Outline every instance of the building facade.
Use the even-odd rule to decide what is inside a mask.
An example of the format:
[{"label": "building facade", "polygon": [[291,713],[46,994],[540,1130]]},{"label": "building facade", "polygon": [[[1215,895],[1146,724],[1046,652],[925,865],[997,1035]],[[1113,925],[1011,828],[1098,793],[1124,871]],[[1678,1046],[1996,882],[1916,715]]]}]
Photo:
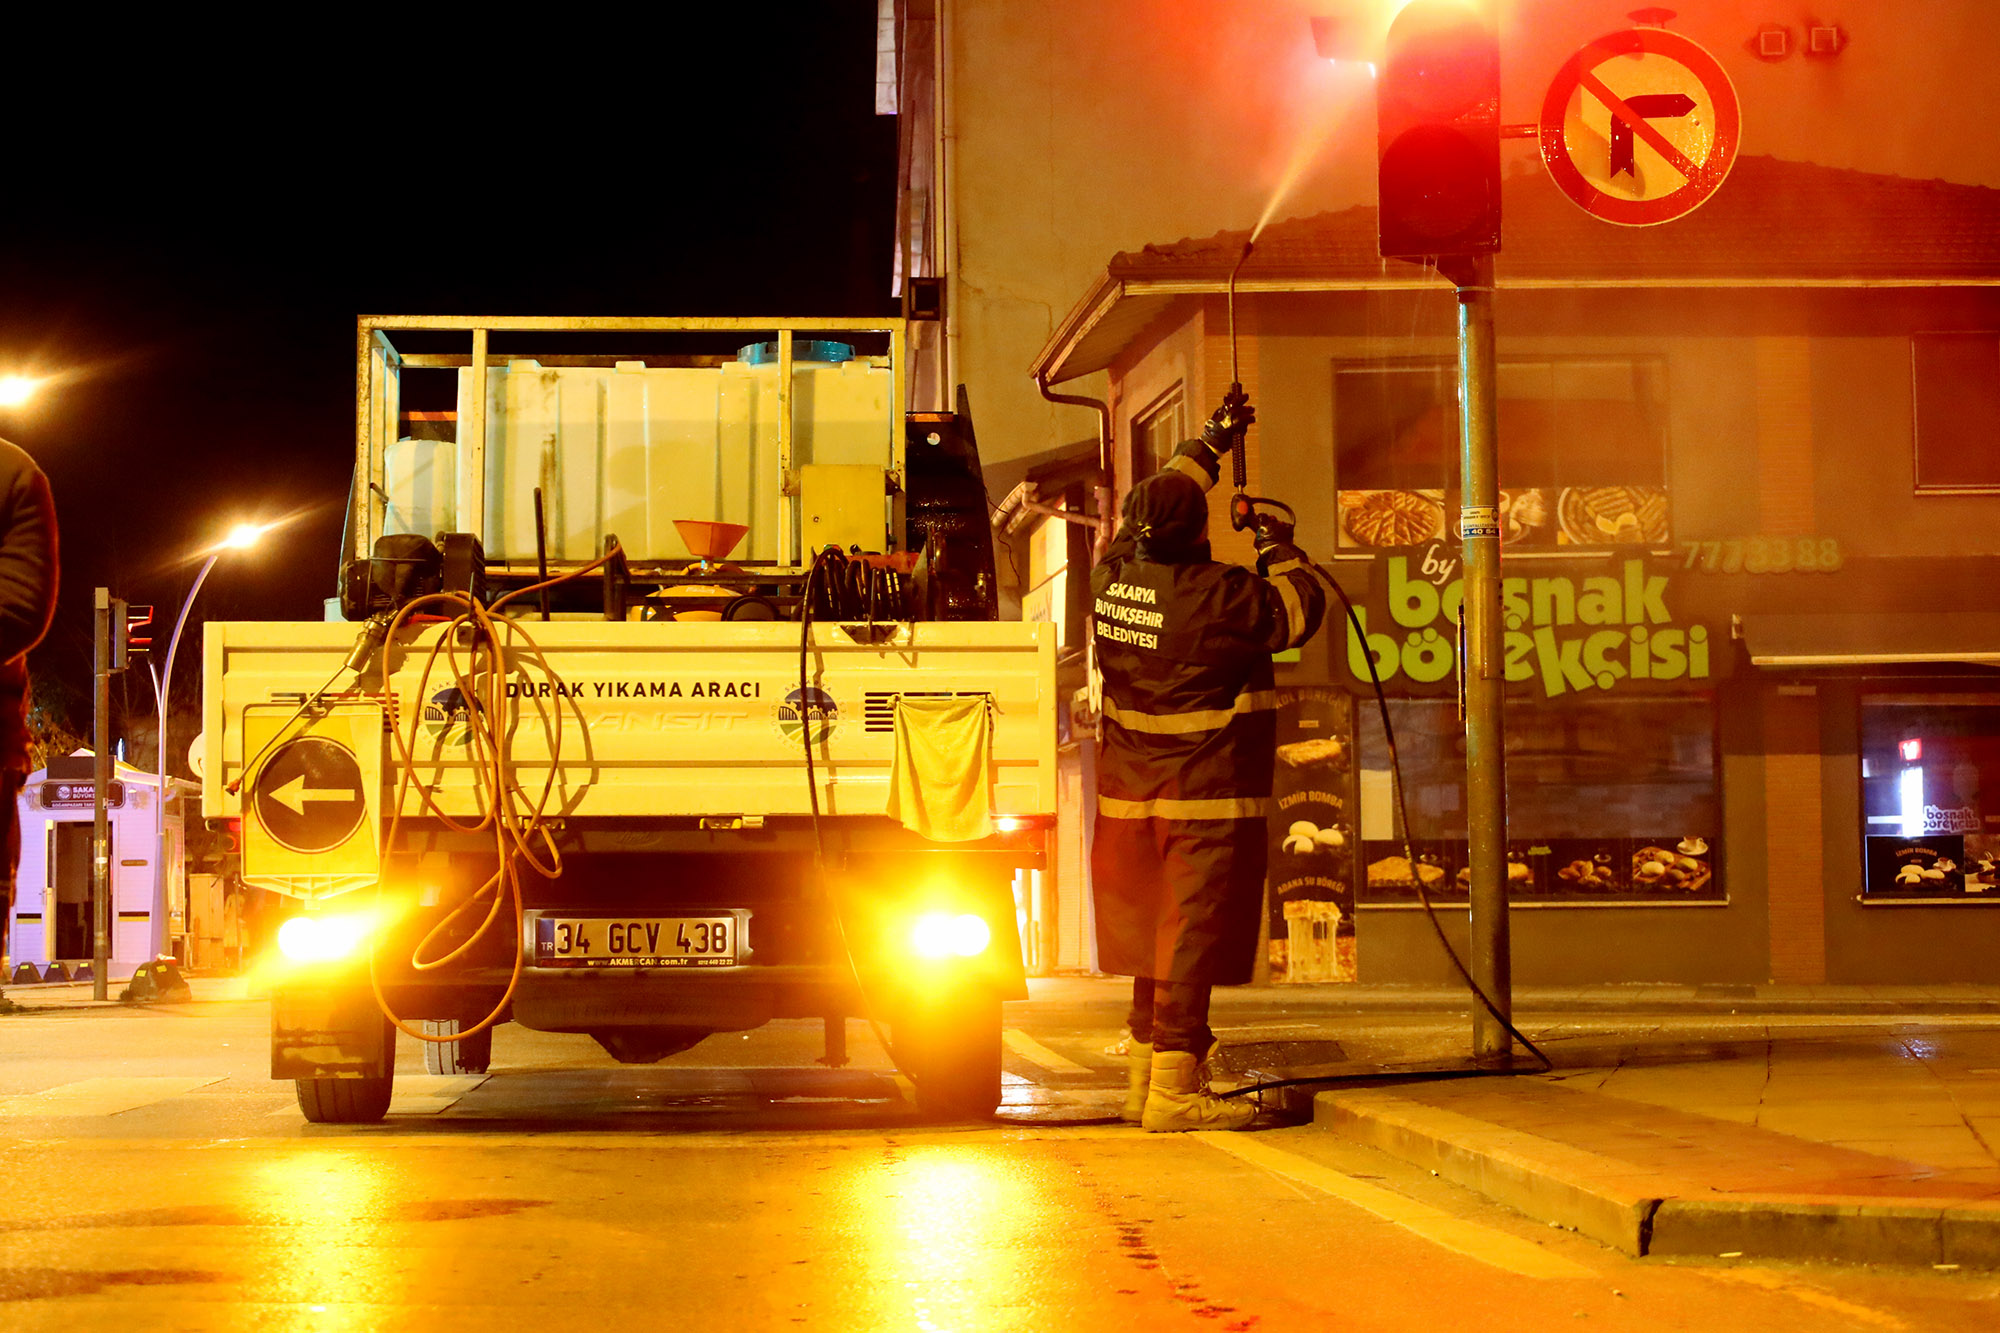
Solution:
[{"label": "building facade", "polygon": [[[1715,200],[1670,228],[1612,228],[1575,209],[1539,174],[1509,178],[1496,298],[1514,975],[1526,983],[1975,982],[2000,974],[2000,616],[1991,590],[2000,574],[2000,191],[1747,157]],[[1464,902],[1463,730],[1455,707],[1458,467],[1454,292],[1424,268],[1378,259],[1370,207],[1272,225],[1240,272],[1232,340],[1225,288],[1245,232],[1117,254],[1070,310],[1036,364],[1051,383],[1107,374],[1121,491],[1239,375],[1258,405],[1248,490],[1282,498],[1299,512],[1299,538],[1352,597],[1359,628],[1336,624],[1279,672],[1289,737],[1323,758],[1309,782],[1280,766],[1274,841],[1271,965],[1278,976],[1353,975],[1312,943],[1353,934],[1361,980],[1446,981],[1450,972],[1414,905],[1418,879],[1439,904]],[[1369,670],[1374,665],[1396,734],[1407,822],[1398,816]],[[1293,842],[1302,823],[1338,836]],[[1247,556],[1238,534],[1217,555]],[[1212,497],[1221,534],[1226,486]]]},{"label": "building facade", "polygon": [[[1604,485],[1665,490],[1671,526],[1646,578],[1667,577],[1674,632],[1707,636],[1716,782],[1704,808],[1735,832],[1713,852],[1700,898],[1522,912],[1523,976],[1648,975],[1727,978],[1910,975],[1895,961],[1930,938],[1923,907],[1863,908],[1855,883],[1822,881],[1826,866],[1850,868],[1838,777],[1878,709],[1855,649],[1895,658],[1881,643],[1823,641],[1839,622],[1777,618],[1840,614],[1868,598],[1905,599],[1898,624],[1953,635],[1882,671],[1955,671],[1983,577],[1982,499],[1911,481],[1915,376],[1983,353],[1945,338],[1914,351],[1917,333],[1965,331],[1985,318],[1977,284],[1869,289],[1901,242],[1887,229],[1790,276],[1781,299],[1746,281],[1704,289],[1703,215],[1763,189],[1751,164],[1762,157],[1963,185],[2000,185],[2000,145],[1980,113],[1997,95],[1981,64],[2000,37],[2000,8],[1974,0],[1911,6],[1859,0],[1832,16],[1753,14],[1731,0],[1690,0],[1669,10],[1531,0],[1486,0],[1501,41],[1503,122],[1532,123],[1557,68],[1584,43],[1638,23],[1664,23],[1717,56],[1742,100],[1745,166],[1689,221],[1641,230],[1645,245],[1679,257],[1658,288],[1604,285],[1559,263],[1567,232],[1536,268],[1512,196],[1542,171],[1530,140],[1502,141],[1511,187],[1499,326],[1513,391],[1504,433],[1577,409],[1554,404],[1605,393],[1606,356],[1632,381],[1621,429],[1652,440],[1644,414],[1664,392],[1669,422],[1659,462]],[[1433,398],[1452,353],[1450,296],[1409,265],[1381,265],[1358,218],[1341,244],[1277,260],[1289,218],[1327,218],[1372,201],[1376,181],[1372,60],[1402,0],[1112,0],[1081,7],[1044,0],[883,0],[883,109],[897,112],[902,146],[898,272],[942,287],[944,319],[921,330],[917,406],[942,406],[967,386],[994,496],[1100,450],[1114,457],[1115,488],[1081,490],[1090,517],[1113,513],[1134,466],[1200,424],[1229,378],[1222,284],[1243,236],[1264,227],[1240,304],[1238,359],[1263,412],[1251,488],[1290,496],[1344,577],[1366,592],[1376,558],[1339,546],[1340,492],[1445,491],[1444,480],[1334,487],[1336,359],[1345,402],[1378,391],[1385,414],[1408,393]],[[1090,965],[1086,846],[1090,759],[1087,697],[1064,750],[1065,816],[1051,860],[1046,958],[1061,968]],[[1367,975],[1445,976],[1408,908],[1364,907]],[[1876,510],[1874,533],[1835,541],[1843,567],[1823,578],[1768,571],[1778,534],[1834,536]],[[1030,534],[1039,517],[1009,536],[1016,590],[1046,611],[1068,540]],[[1851,203],[1835,195],[1788,219],[1801,252]],[[1691,439],[1717,440],[1720,473],[1704,499],[1688,493]],[[1668,682],[1631,679],[1630,644],[1615,694],[1676,708]],[[1715,570],[1671,568],[1677,540],[1713,532]],[[1795,794],[1769,838],[1744,823],[1738,800],[1766,812],[1766,791]],[[1533,554],[1554,577],[1598,578],[1560,541]],[[1693,828],[1618,835],[1677,857]],[[1596,968],[1600,937],[1621,957],[1654,951],[1649,968]],[[1542,503],[1557,502],[1575,463],[1546,466]],[[1594,884],[1599,847],[1554,867]],[[1304,907],[1273,930],[1326,932]],[[1795,867],[1760,897],[1766,864]],[[1391,689],[1440,688],[1400,672]],[[1247,560],[1248,542],[1222,540],[1219,551]],[[1565,595],[1551,582],[1543,591],[1552,618]],[[1125,289],[1093,316],[1108,280]],[[1953,97],[1911,97],[1915,87],[1951,88]],[[1922,974],[1967,974],[1962,958]],[[1845,651],[1846,668],[1806,664]],[[1847,716],[1847,740],[1819,734]]]}]

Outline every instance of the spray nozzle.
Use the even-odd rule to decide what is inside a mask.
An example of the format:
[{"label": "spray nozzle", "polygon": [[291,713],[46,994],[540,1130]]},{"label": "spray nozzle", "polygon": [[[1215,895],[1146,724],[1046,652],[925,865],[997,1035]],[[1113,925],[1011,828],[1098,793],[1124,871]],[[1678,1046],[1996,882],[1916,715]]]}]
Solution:
[{"label": "spray nozzle", "polygon": [[1240,490],[1230,500],[1230,516],[1232,529],[1238,531],[1249,529],[1261,534],[1274,526],[1281,527],[1287,534],[1296,528],[1296,513],[1287,503],[1272,498],[1247,495]]}]

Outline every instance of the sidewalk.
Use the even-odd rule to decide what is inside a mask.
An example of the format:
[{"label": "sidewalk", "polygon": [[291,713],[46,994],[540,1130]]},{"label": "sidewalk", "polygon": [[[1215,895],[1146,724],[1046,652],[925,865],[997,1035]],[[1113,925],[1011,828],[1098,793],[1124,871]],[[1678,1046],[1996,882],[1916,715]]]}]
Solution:
[{"label": "sidewalk", "polygon": [[1550,1073],[1337,1087],[1315,1094],[1314,1124],[1385,1149],[1541,1220],[1573,1229],[1632,1254],[1835,1260],[2000,1268],[2000,1014],[1990,1023],[1964,1017],[1851,1025],[1774,1022],[1755,1035],[1755,1021],[1660,1023],[1647,1032],[1549,1031],[1546,1016],[1523,1005],[1521,1025],[1557,1062]]},{"label": "sidewalk", "polygon": [[[2000,1269],[2000,985],[1913,986],[1619,985],[1515,988],[1516,1024],[1555,1061],[1551,1072],[1480,1077],[1470,1062],[1471,1002],[1462,988],[1331,985],[1218,988],[1210,1020],[1226,1043],[1215,1068],[1225,1084],[1296,1076],[1328,1081],[1268,1094],[1323,1129],[1375,1145],[1548,1223],[1569,1227],[1631,1254],[1896,1262]],[[1081,1031],[1121,1018],[1127,983],[1117,978],[1059,978],[1032,981],[1028,1018]]]},{"label": "sidewalk", "polygon": [[[107,982],[108,999],[101,1001],[93,999],[93,983],[87,980],[80,982],[8,985],[0,988],[0,996],[24,1012],[38,1011],[125,1007],[116,997],[131,983],[129,975],[110,977]],[[247,978],[240,976],[186,976],[193,1000],[161,1003],[180,1003],[250,999]]]},{"label": "sidewalk", "polygon": [[[1513,1008],[1522,1014],[1563,1015],[1621,1013],[1636,1010],[1665,1014],[1686,1013],[1985,1013],[2000,1018],[2000,984],[1859,985],[1606,983],[1593,986],[1515,986],[1512,993]],[[1216,1004],[1245,1003],[1249,997],[1283,997],[1286,1003],[1332,1014],[1471,1012],[1471,1001],[1463,985],[1430,986],[1330,983],[1217,989]],[[1089,984],[1082,978],[1058,978],[1036,984]]]}]

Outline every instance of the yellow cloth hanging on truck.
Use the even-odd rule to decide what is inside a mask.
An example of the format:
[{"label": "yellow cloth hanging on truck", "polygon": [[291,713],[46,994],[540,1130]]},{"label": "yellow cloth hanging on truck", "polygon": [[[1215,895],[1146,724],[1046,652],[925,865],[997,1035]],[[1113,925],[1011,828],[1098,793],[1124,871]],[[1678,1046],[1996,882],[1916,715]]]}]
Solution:
[{"label": "yellow cloth hanging on truck", "polygon": [[982,695],[950,697],[897,696],[894,718],[894,760],[886,813],[920,836],[934,841],[957,842],[989,837],[994,831],[992,816],[992,731],[990,698]]}]

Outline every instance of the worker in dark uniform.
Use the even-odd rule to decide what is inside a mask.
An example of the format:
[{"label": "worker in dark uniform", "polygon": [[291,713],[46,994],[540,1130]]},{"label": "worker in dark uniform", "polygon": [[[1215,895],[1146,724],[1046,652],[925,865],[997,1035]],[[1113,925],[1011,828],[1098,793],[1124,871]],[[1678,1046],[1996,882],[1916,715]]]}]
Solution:
[{"label": "worker in dark uniform", "polygon": [[1207,423],[1201,439],[1184,442],[1163,469],[1133,487],[1106,558],[1092,574],[1096,653],[1103,689],[1097,808],[1092,859],[1099,967],[1133,977],[1130,1092],[1124,1116],[1151,1131],[1241,1128],[1255,1115],[1252,1107],[1209,1094],[1204,1065],[1215,1040],[1207,1022],[1211,986],[1251,980],[1267,860],[1266,824],[1274,766],[1276,701],[1271,653],[1301,645],[1320,626],[1325,598],[1287,524],[1263,518],[1256,531],[1257,571],[1210,558],[1207,493],[1219,479],[1219,460],[1255,416],[1237,393]]}]

